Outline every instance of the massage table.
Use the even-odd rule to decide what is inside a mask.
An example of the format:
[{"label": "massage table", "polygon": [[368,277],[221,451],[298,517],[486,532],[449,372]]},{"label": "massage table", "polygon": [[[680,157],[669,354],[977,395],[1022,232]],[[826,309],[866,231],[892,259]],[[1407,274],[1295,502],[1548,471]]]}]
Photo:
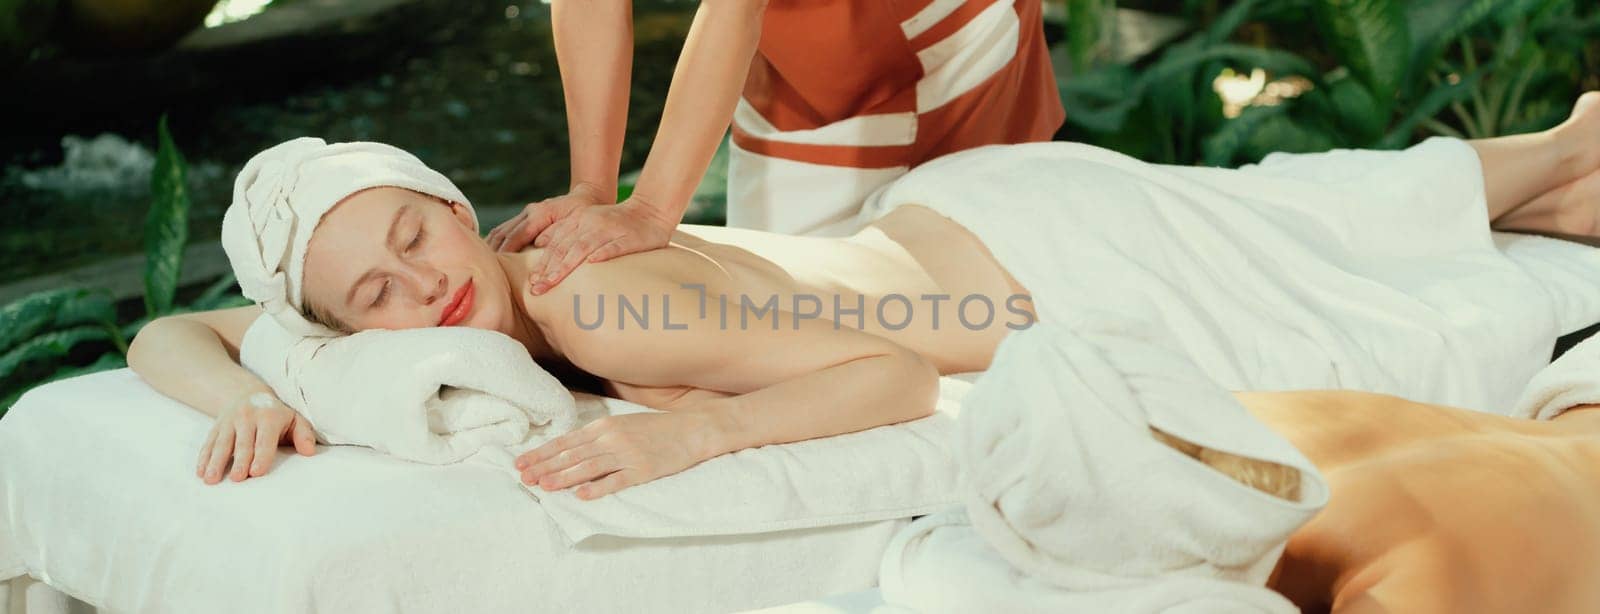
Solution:
[{"label": "massage table", "polygon": [[[592,538],[571,551],[523,487],[480,465],[418,465],[350,446],[321,447],[310,460],[283,448],[271,472],[263,477],[208,486],[193,475],[199,447],[211,419],[153,390],[126,368],[54,382],[27,393],[0,423],[0,613],[211,611],[207,606],[227,602],[229,611],[645,611],[892,612],[874,589],[884,548],[910,518],[746,535],[659,539]],[[1496,233],[1496,242],[1515,262],[1540,271],[1562,310],[1600,314],[1600,281],[1591,256],[1574,243]],[[1586,327],[1557,345],[1565,348],[1597,327]],[[540,563],[559,556],[563,569],[541,569]]]},{"label": "massage table", "polygon": [[[572,551],[532,497],[519,485],[490,469],[468,464],[422,466],[352,446],[320,446],[313,458],[295,456],[285,447],[267,476],[207,486],[193,475],[199,447],[211,419],[153,390],[129,369],[118,369],[55,382],[27,393],[0,423],[0,580],[29,575],[45,584],[10,583],[13,601],[26,596],[27,605],[9,614],[57,614],[75,599],[107,613],[212,611],[225,602],[233,612],[516,611],[600,612],[617,611],[723,612],[752,609],[874,587],[883,546],[910,518],[747,535],[657,539],[591,538]],[[549,560],[560,560],[563,569],[541,569]]]}]

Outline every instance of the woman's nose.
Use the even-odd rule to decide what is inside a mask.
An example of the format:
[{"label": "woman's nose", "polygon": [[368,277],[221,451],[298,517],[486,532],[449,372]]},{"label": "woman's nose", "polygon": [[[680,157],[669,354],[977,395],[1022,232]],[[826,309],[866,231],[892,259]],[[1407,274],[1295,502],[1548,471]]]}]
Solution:
[{"label": "woman's nose", "polygon": [[415,268],[411,275],[411,281],[415,294],[424,305],[431,305],[444,298],[448,290],[448,279],[442,272],[428,268]]}]

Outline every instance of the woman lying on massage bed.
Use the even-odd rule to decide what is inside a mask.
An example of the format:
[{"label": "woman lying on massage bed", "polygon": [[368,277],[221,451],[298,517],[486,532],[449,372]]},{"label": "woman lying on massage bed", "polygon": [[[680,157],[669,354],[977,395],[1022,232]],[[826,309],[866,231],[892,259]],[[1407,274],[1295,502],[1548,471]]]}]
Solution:
[{"label": "woman lying on massage bed", "polygon": [[[196,472],[214,484],[231,462],[234,481],[265,474],[281,441],[289,438],[304,455],[314,450],[308,424],[280,402],[254,410],[244,400],[267,386],[236,363],[243,332],[263,311],[300,334],[455,325],[498,330],[521,342],[541,365],[595,375],[606,393],[670,412],[604,418],[526,455],[524,479],[552,489],[580,485],[580,496],[595,497],[676,472],[730,450],[842,433],[924,416],[932,405],[936,374],[986,369],[1006,333],[1062,311],[1030,298],[1048,278],[1024,273],[1029,263],[1001,266],[1010,245],[988,241],[932,208],[900,205],[846,239],[804,238],[712,227],[680,227],[669,247],[581,267],[553,291],[537,296],[521,290],[539,253],[494,254],[480,237],[470,206],[443,178],[390,151],[350,150],[354,168],[316,165],[329,146],[295,141],[260,155],[242,174],[223,237],[242,287],[260,306],[163,318],[147,326],[130,349],[130,366],[161,392],[218,417],[202,449]],[[1506,598],[1501,589],[1532,595],[1543,569],[1586,569],[1600,544],[1586,489],[1588,410],[1550,423],[1522,422],[1359,393],[1260,393],[1239,395],[1246,407],[1303,451],[1327,476],[1334,490],[1331,506],[1292,538],[1273,586],[1306,607],[1411,606],[1407,600],[1456,598],[1475,606]],[[1588,94],[1568,121],[1548,132],[1467,143],[1476,161],[1458,177],[1398,177],[1407,186],[1372,185],[1372,198],[1473,184],[1481,201],[1455,203],[1501,228],[1594,235],[1600,189],[1600,95]],[[1303,359],[1302,370],[1242,379],[1200,357],[1217,375],[1237,389],[1316,388],[1353,368],[1318,354]],[[1157,433],[1158,438],[1256,487],[1280,492],[1282,469],[1215,453]],[[649,314],[644,324],[607,306],[597,327],[595,303],[622,295]],[[1117,282],[1137,283],[1136,269],[1118,269],[1089,299],[1119,300]],[[903,297],[946,296],[944,309],[881,309]],[[1355,159],[1405,166],[1418,152],[1348,152]],[[1426,351],[1381,344],[1370,335],[1356,340],[1383,360]],[[1050,144],[970,151],[963,162],[1046,146],[1081,153],[1081,146]],[[384,185],[337,194],[319,206],[313,194],[336,192],[368,171]],[[984,297],[995,317],[953,314],[969,296]],[[1239,346],[1285,342],[1231,331],[1213,341]],[[1247,170],[1155,169],[1243,181]],[[1508,534],[1494,519],[1536,514],[1542,521]],[[1431,284],[1473,291],[1471,271]],[[1080,214],[1113,210],[1127,203],[1099,201],[1080,205]],[[644,297],[675,303],[669,313],[644,308]],[[779,296],[775,310],[741,309],[740,297],[761,306]],[[1400,258],[1385,251],[1377,268],[1402,268]],[[1595,597],[1564,588],[1547,595],[1576,600]],[[1362,248],[1361,237],[1337,236],[1339,246]],[[1546,348],[1565,329],[1528,343]],[[1268,373],[1283,366],[1262,361],[1248,367]],[[721,321],[717,296],[734,301]],[[1491,380],[1502,373],[1479,371],[1463,377]],[[1368,219],[1363,226],[1380,233],[1385,219]],[[1440,579],[1451,579],[1453,595],[1440,595]],[[1536,545],[1532,560],[1508,555]],[[1159,251],[1127,243],[1129,253]]]},{"label": "woman lying on massage bed", "polygon": [[[281,441],[290,441],[305,455],[313,450],[309,424],[279,402],[255,409],[245,400],[268,386],[236,363],[242,333],[264,310],[293,332],[311,334],[453,325],[497,330],[521,342],[536,361],[555,372],[572,371],[599,378],[604,393],[669,412],[611,417],[591,424],[518,458],[526,481],[552,489],[580,486],[579,497],[596,497],[673,473],[728,451],[844,433],[921,417],[930,413],[938,374],[984,370],[1003,336],[1051,313],[992,252],[1011,246],[985,243],[965,226],[924,206],[898,206],[846,239],[799,237],[706,226],[681,226],[669,247],[581,267],[553,291],[536,296],[523,289],[539,248],[512,254],[492,252],[480,236],[472,208],[453,186],[410,156],[383,146],[349,147],[300,138],[257,155],[241,174],[223,237],[241,286],[259,306],[162,318],[146,327],[130,349],[130,366],[158,390],[218,418],[202,449],[196,474],[215,484],[230,464],[234,481],[265,474]],[[1468,142],[1478,161],[1465,171],[1480,182],[1488,217],[1497,227],[1591,235],[1600,206],[1600,92],[1581,97],[1571,118],[1547,132]],[[1267,382],[1299,388],[1328,387],[1329,360],[1313,356],[1294,373]],[[1087,151],[1093,148],[1056,143],[968,151],[966,161],[1025,152]],[[1171,168],[1228,182],[1247,171]],[[1463,177],[1407,177],[1414,191]],[[1391,156],[1383,164],[1421,153],[1345,152],[1353,156]],[[1077,209],[1089,213],[1117,210],[1118,202],[1096,202]],[[1234,336],[1220,341],[1265,344],[1278,341]],[[1119,163],[1166,172],[1163,168],[1118,158]],[[1378,359],[1416,351],[1384,349]],[[1106,279],[1108,297],[1120,279]]]}]

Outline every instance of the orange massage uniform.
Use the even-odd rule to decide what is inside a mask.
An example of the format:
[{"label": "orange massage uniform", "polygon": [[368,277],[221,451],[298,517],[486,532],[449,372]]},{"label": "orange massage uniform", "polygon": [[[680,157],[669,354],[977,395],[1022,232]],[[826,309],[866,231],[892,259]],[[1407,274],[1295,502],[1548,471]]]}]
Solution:
[{"label": "orange massage uniform", "polygon": [[728,225],[792,234],[842,237],[857,230],[856,216],[868,195],[917,165],[945,154],[984,145],[1050,140],[1065,118],[1043,34],[1040,0],[769,0],[758,49],[733,118],[728,191]]}]

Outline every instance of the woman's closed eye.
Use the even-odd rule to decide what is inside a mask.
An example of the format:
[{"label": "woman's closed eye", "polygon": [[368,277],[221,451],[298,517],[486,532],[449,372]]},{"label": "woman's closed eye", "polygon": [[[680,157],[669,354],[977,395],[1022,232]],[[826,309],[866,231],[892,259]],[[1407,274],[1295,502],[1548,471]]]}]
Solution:
[{"label": "woman's closed eye", "polygon": [[[390,281],[386,278],[378,294],[373,302],[370,306],[374,308],[380,307],[387,297]],[[417,233],[404,249],[403,252],[409,254],[422,241],[425,231],[420,228]]]},{"label": "woman's closed eye", "polygon": [[387,277],[380,288],[380,291],[371,306],[373,308],[381,307],[387,295],[390,283]]}]

